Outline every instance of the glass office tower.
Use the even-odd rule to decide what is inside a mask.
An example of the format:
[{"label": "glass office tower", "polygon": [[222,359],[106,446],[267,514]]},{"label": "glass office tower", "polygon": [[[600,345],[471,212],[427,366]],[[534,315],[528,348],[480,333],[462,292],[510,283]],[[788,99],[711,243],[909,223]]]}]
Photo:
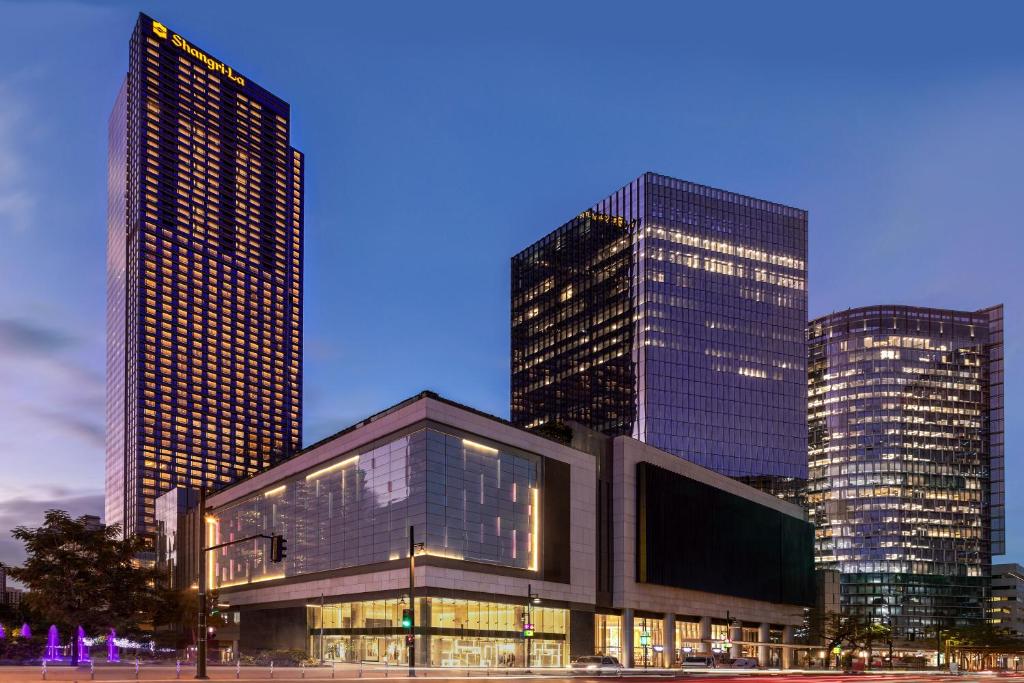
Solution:
[{"label": "glass office tower", "polygon": [[106,523],[122,523],[126,533],[153,534],[156,495],[175,487],[215,489],[280,462],[299,448],[301,439],[303,156],[291,146],[289,105],[161,23],[140,14],[129,44],[129,69],[110,118],[108,181],[108,352]]},{"label": "glass office tower", "polygon": [[900,639],[934,641],[938,629],[984,620],[992,554],[1004,553],[1003,380],[1003,306],[972,312],[880,305],[840,312],[812,321],[809,326],[809,501],[816,528],[816,560],[819,566],[840,571],[840,600],[844,612],[891,625]]},{"label": "glass office tower", "polygon": [[776,492],[788,491],[806,477],[806,294],[807,213],[802,210],[647,172],[512,258],[511,415],[515,424],[529,428],[571,419],[612,435],[625,434],[714,470]]}]

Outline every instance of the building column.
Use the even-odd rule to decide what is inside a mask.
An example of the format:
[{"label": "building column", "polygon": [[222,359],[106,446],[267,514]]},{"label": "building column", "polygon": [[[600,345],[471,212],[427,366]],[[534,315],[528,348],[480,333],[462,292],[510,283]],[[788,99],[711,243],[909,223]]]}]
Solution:
[{"label": "building column", "polygon": [[759,642],[757,651],[758,660],[760,667],[767,667],[770,663],[770,649],[769,645],[770,635],[770,624],[766,623],[762,623],[759,628],[758,637]]},{"label": "building column", "polygon": [[664,660],[666,668],[674,668],[676,659],[676,642],[675,613],[665,613],[663,621],[663,635],[662,642],[665,649],[664,652],[665,655]]},{"label": "building column", "polygon": [[710,654],[712,651],[711,634],[712,636],[712,624],[711,617],[705,616],[700,617],[700,636],[701,642],[699,648],[699,652],[703,654]]},{"label": "building column", "polygon": [[[793,650],[789,647],[783,647],[781,661],[783,669],[787,669],[792,668],[793,662]],[[789,625],[784,625],[782,633],[782,641],[785,646],[793,643],[793,627]]]},{"label": "building column", "polygon": [[[431,643],[430,636],[423,632],[424,629],[420,630],[419,641],[416,645],[416,653],[417,665],[422,666],[431,666]],[[416,621],[418,626],[422,626],[429,627],[431,623],[431,613],[432,601],[428,598],[418,598],[420,605],[420,613]]]},{"label": "building column", "polygon": [[622,615],[622,632],[621,636],[622,650],[622,663],[625,668],[633,668],[635,664],[634,659],[634,648],[633,644],[634,624],[634,613],[632,609],[624,609]]},{"label": "building column", "polygon": [[737,642],[742,639],[742,622],[737,622],[729,626],[729,637],[732,644],[729,651],[729,657],[735,659],[741,656],[741,647]]}]

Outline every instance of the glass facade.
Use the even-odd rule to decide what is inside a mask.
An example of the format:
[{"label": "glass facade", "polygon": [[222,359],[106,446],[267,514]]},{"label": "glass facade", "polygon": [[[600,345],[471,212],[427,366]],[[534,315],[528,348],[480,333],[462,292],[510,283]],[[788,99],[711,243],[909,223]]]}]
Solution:
[{"label": "glass facade", "polygon": [[[442,597],[426,597],[416,599],[416,631],[418,664],[441,667],[520,667],[526,665],[527,646],[523,634],[524,623],[533,623],[535,636],[529,646],[530,666],[562,666],[568,662],[568,609],[521,605]],[[398,665],[407,664],[407,651],[401,617],[408,604],[404,597],[381,600],[326,604],[322,609],[318,606],[309,606],[310,643],[311,655],[319,659],[321,647],[325,661],[352,662],[377,662]]]},{"label": "glass facade", "polygon": [[213,511],[208,526],[209,545],[260,534],[282,534],[288,541],[287,559],[273,564],[269,557],[269,542],[264,539],[230,546],[210,555],[210,587],[225,587],[408,557],[410,526],[427,554],[530,570],[538,570],[540,515],[540,457],[478,442],[434,429],[422,429],[371,448],[342,455],[306,473],[275,483],[271,488]]},{"label": "glass facade", "polygon": [[285,103],[155,20],[140,14],[130,42],[128,73],[111,115],[108,220],[108,358],[106,520],[123,524],[127,533],[154,534],[156,496],[175,487],[215,489],[247,477],[291,456],[301,445],[301,385],[303,156],[289,145],[290,111]]},{"label": "glass facade", "polygon": [[512,258],[512,421],[527,428],[570,418],[610,434],[625,434],[714,470],[767,488],[806,478],[806,289],[807,213],[802,210],[649,173],[636,180]]},{"label": "glass facade", "polygon": [[1002,306],[972,312],[888,306],[850,310],[817,319],[809,324],[809,471],[808,500],[816,527],[816,561],[821,567],[839,570],[842,610],[893,625],[898,637],[934,637],[937,629],[983,620],[991,556],[1003,552],[1003,519]]}]

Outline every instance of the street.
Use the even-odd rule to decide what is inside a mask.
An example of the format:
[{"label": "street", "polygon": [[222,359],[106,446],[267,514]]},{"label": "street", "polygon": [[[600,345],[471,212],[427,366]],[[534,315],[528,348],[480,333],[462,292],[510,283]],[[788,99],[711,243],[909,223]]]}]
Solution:
[{"label": "street", "polygon": [[[884,683],[892,681],[911,683],[953,678],[948,674],[933,672],[918,672],[850,675],[831,672],[783,672],[767,670],[680,673],[658,670],[629,672],[620,676],[563,675],[562,671],[554,670],[533,674],[518,673],[505,675],[478,670],[459,670],[456,676],[452,670],[421,670],[417,677],[427,677],[438,683],[493,679],[524,680],[529,679],[563,683],[613,678],[626,681],[651,680],[708,679],[714,683],[735,683],[755,677],[769,677],[772,683],[851,683]],[[211,666],[208,673],[211,680],[265,681],[270,680],[289,682],[343,679],[382,681],[408,678],[406,669],[363,669],[361,676],[359,667],[331,668],[325,667],[293,668],[243,667],[238,671],[232,666]],[[91,671],[87,666],[74,669],[67,666],[47,667],[45,681],[106,681],[110,683],[130,683],[137,680],[154,681],[194,680],[194,668],[183,666],[179,674],[174,665],[158,665],[140,666],[137,675],[134,663],[117,665],[100,665]],[[44,680],[42,666],[0,666],[0,683]],[[1024,675],[977,673],[957,677],[958,682],[966,683],[983,679],[1024,679]]]}]

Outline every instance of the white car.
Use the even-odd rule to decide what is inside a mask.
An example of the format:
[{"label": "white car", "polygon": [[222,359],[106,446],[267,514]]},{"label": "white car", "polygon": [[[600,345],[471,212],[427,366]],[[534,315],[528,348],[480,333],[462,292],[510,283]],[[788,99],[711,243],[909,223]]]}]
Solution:
[{"label": "white car", "polygon": [[759,666],[757,658],[747,657],[735,658],[730,664],[730,667],[734,668],[755,669]]},{"label": "white car", "polygon": [[595,655],[589,656],[579,657],[570,664],[571,668],[574,672],[607,673],[619,673],[623,668],[620,662],[615,657],[607,656]]},{"label": "white car", "polygon": [[681,664],[681,668],[715,668],[716,666],[715,658],[710,655],[688,655],[683,660]]}]

